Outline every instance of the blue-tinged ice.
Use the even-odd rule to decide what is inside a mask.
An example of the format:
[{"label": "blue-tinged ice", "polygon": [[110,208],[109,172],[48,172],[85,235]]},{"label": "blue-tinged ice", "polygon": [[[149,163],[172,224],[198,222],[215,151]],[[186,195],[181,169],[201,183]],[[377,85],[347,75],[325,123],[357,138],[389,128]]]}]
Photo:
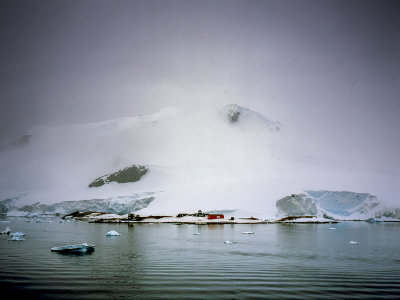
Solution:
[{"label": "blue-tinged ice", "polygon": [[24,241],[25,239],[19,236],[13,236],[13,237],[8,240],[10,241]]},{"label": "blue-tinged ice", "polygon": [[21,232],[16,232],[9,234],[14,237],[20,237],[25,236],[25,233]]},{"label": "blue-tinged ice", "polygon": [[106,233],[106,236],[119,236],[122,234],[120,234],[116,231],[110,231]]},{"label": "blue-tinged ice", "polygon": [[85,243],[81,243],[83,244],[68,245],[57,247],[50,248],[52,252],[67,253],[73,253],[77,254],[84,253],[90,253],[94,251],[95,246]]}]

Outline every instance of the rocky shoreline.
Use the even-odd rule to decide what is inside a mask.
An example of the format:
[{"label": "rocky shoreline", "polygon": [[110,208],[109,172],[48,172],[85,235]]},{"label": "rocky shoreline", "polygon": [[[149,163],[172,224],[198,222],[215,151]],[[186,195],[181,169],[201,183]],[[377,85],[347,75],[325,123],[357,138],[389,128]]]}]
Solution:
[{"label": "rocky shoreline", "polygon": [[208,225],[215,224],[263,224],[286,223],[319,224],[338,223],[338,220],[334,220],[322,218],[318,218],[314,216],[294,216],[277,219],[261,219],[252,217],[248,218],[239,218],[217,219],[210,220],[206,217],[188,216],[179,217],[165,216],[152,216],[140,217],[137,219],[130,219],[124,216],[108,215],[110,214],[92,216],[91,214],[86,214],[85,216],[79,217],[74,217],[76,220],[87,221],[90,223],[116,223],[139,224],[159,224],[163,223],[182,224]]}]

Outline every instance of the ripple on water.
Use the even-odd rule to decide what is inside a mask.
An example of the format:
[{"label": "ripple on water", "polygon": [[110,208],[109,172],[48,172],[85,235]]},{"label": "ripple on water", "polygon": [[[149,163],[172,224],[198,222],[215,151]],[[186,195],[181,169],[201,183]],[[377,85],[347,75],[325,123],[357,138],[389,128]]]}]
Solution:
[{"label": "ripple on water", "polygon": [[[397,264],[400,260],[399,226],[388,226],[383,233],[374,227],[338,225],[341,234],[326,235],[326,228],[315,226],[293,226],[265,225],[256,227],[257,231],[255,235],[243,235],[242,232],[250,229],[239,226],[202,227],[161,225],[153,226],[119,226],[118,231],[123,235],[117,239],[108,239],[103,235],[116,227],[105,224],[79,224],[79,239],[96,245],[96,251],[90,255],[72,256],[49,252],[51,247],[66,243],[60,235],[64,234],[71,241],[77,233],[77,227],[53,222],[54,234],[46,227],[46,234],[42,229],[46,224],[16,223],[14,227],[27,233],[26,241],[16,245],[0,238],[0,282],[2,290],[29,298],[56,299],[114,299],[118,298],[139,299],[206,299],[210,298],[223,299],[271,299],[284,298],[297,299],[312,298],[317,299],[364,298],[368,299],[392,298],[400,294],[400,271]],[[350,247],[347,242],[355,235],[362,243],[363,247]],[[224,245],[225,240],[237,240],[238,244]],[[192,232],[201,232],[201,236],[194,237]],[[374,258],[374,253],[380,253],[379,258]]]}]

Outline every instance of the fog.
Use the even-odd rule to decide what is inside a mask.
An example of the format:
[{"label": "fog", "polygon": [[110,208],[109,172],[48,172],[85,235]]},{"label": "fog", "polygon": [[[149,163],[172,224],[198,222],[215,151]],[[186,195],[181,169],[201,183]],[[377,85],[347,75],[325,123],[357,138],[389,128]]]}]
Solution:
[{"label": "fog", "polygon": [[[393,202],[398,200],[394,195],[400,167],[400,140],[398,130],[400,126],[400,39],[398,34],[400,6],[397,1],[3,1],[0,14],[1,54],[0,82],[1,86],[0,140],[4,149],[39,126],[56,127],[95,122],[124,117],[154,114],[167,107],[182,111],[185,116],[162,124],[158,130],[145,130],[122,138],[131,139],[130,143],[111,139],[104,143],[94,137],[91,145],[99,154],[80,156],[79,141],[67,134],[62,140],[67,158],[64,162],[66,173],[58,173],[60,183],[65,176],[78,172],[82,157],[91,162],[83,172],[87,178],[113,170],[111,165],[94,163],[95,159],[103,159],[106,152],[119,145],[135,149],[133,157],[121,154],[113,159],[118,167],[133,161],[156,165],[188,165],[193,163],[213,166],[222,162],[230,167],[227,172],[232,175],[232,167],[242,163],[253,173],[257,170],[285,178],[298,177],[286,183],[303,188],[328,188],[349,189],[356,186],[358,192],[386,191],[384,197]],[[266,135],[263,129],[252,127],[242,132],[225,131],[216,116],[219,109],[232,102],[247,107],[281,123],[281,132]],[[12,182],[16,187],[41,180],[20,176],[26,171],[17,168],[7,156],[18,154],[2,150],[2,182]],[[61,156],[60,139],[47,136],[42,145],[47,155],[53,146]],[[26,153],[25,159],[33,165],[37,155]],[[141,147],[135,147],[135,140],[145,141]],[[49,177],[53,177],[54,169],[48,168]],[[84,146],[87,137],[81,135]],[[77,147],[70,152],[70,145]],[[229,151],[233,144],[236,151]]]}]

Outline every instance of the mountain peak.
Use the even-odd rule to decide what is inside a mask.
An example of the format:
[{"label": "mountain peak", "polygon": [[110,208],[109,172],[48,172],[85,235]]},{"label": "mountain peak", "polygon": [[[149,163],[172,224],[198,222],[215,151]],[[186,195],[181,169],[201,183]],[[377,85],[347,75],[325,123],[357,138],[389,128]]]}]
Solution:
[{"label": "mountain peak", "polygon": [[241,124],[245,123],[247,124],[251,123],[260,125],[266,127],[272,131],[279,131],[281,127],[280,123],[276,121],[272,121],[262,114],[258,112],[245,107],[241,106],[237,104],[230,104],[225,106],[220,110],[220,114],[223,118],[227,120],[232,124]]}]

